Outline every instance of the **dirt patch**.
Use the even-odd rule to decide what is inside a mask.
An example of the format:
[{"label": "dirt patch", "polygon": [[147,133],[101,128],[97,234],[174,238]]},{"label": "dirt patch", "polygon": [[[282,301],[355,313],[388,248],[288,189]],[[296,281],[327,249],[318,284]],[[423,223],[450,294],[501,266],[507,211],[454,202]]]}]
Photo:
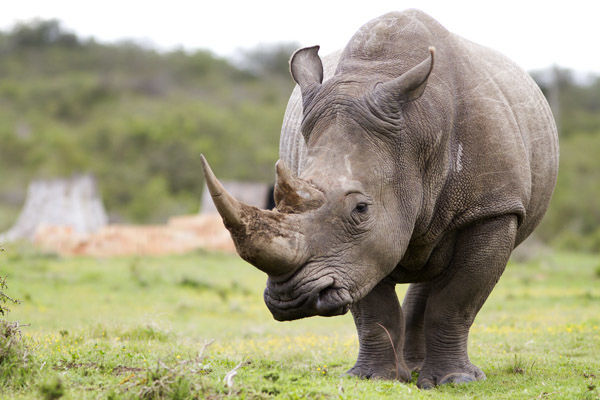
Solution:
[{"label": "dirt patch", "polygon": [[235,252],[235,248],[228,231],[225,228],[219,215],[205,214],[201,215],[179,216],[170,219],[166,225],[145,226],[141,225],[108,225],[93,234],[82,234],[78,233],[68,226],[58,226],[48,225],[40,226],[35,233],[34,240],[35,245],[46,251],[56,252],[62,255],[85,255],[103,257],[130,255],[155,255],[178,254],[189,252],[197,249],[218,250],[228,252]]}]

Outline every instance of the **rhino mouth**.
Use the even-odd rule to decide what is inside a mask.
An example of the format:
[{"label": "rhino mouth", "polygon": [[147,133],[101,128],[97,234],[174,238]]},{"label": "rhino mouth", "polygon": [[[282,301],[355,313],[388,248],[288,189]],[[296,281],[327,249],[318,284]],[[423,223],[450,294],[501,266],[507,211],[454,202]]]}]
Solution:
[{"label": "rhino mouth", "polygon": [[333,316],[345,314],[350,308],[352,300],[347,290],[337,284],[335,279],[330,276],[326,276],[313,281],[296,285],[290,285],[289,281],[282,283],[271,282],[270,278],[264,293],[264,299],[267,306],[276,320],[281,321],[293,320],[313,316]]}]

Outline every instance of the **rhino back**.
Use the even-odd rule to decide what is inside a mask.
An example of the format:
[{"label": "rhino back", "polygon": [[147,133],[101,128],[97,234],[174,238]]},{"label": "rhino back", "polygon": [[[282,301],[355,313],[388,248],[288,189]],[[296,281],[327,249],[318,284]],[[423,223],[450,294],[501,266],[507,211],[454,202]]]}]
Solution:
[{"label": "rhino back", "polygon": [[[525,239],[539,223],[547,208],[555,185],[558,169],[558,139],[556,126],[549,106],[540,89],[529,75],[508,58],[493,50],[473,43],[454,35],[454,40],[461,49],[462,58],[456,60],[459,94],[456,99],[456,119],[458,123],[453,136],[453,173],[460,191],[469,190],[471,195],[467,201],[470,208],[486,208],[485,204],[492,204],[501,208],[510,204],[521,203],[522,211],[516,245]],[[462,148],[462,160],[459,160],[458,148]],[[464,172],[460,177],[460,161]],[[465,170],[470,162],[470,171]]]}]

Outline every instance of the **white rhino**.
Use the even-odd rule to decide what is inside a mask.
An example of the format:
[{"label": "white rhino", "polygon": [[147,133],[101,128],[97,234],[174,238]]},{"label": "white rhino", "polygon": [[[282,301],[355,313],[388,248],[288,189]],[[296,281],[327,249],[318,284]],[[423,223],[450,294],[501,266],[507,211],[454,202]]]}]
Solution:
[{"label": "white rhino", "polygon": [[[357,327],[360,345],[357,363],[348,373],[359,376],[409,380],[411,370],[419,370],[418,385],[424,389],[449,382],[467,382],[485,378],[484,372],[470,362],[467,352],[467,337],[474,318],[502,274],[513,248],[525,239],[539,223],[548,206],[557,176],[558,147],[555,123],[546,100],[532,79],[505,56],[455,35],[418,10],[385,14],[361,27],[342,52],[327,59],[325,72],[316,46],[299,50],[290,58],[291,75],[298,85],[285,117],[275,191],[276,209],[264,211],[239,203],[224,190],[204,160],[206,180],[217,207],[234,240],[240,256],[269,275],[264,300],[276,320],[289,320],[316,315],[331,316],[351,311]],[[397,283],[411,283],[401,308],[394,289]]]}]

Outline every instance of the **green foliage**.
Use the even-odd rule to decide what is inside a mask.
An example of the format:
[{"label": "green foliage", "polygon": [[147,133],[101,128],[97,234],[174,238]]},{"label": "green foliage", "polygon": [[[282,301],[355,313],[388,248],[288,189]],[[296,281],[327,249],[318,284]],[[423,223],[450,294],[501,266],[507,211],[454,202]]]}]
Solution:
[{"label": "green foliage", "polygon": [[600,76],[577,77],[573,71],[555,67],[546,70],[533,72],[532,75],[548,99],[557,122],[557,126],[562,139],[575,134],[598,134],[600,130]]},{"label": "green foliage", "polygon": [[71,47],[75,46],[79,44],[77,37],[71,33],[65,32],[61,29],[60,24],[57,20],[34,20],[29,23],[19,23],[13,29],[12,33],[8,38],[7,48],[28,48],[32,47],[37,48],[52,45]]},{"label": "green foliage", "polygon": [[600,131],[596,134],[575,134],[561,139],[560,143],[561,149],[560,164],[556,190],[553,196],[549,210],[537,232],[542,239],[566,249],[591,251],[600,252],[600,209],[598,201],[600,197],[600,158],[596,155],[600,154]]},{"label": "green foliage", "polygon": [[533,74],[553,109],[559,131],[560,145],[560,164],[557,184],[549,210],[537,232],[541,239],[556,246],[567,249],[600,252],[600,208],[597,200],[600,195],[600,159],[597,155],[600,150],[600,76],[578,77],[571,71],[555,67],[544,71],[539,71]]},{"label": "green foliage", "polygon": [[293,42],[289,43],[284,43],[264,44],[260,45],[255,48],[247,50],[242,50],[241,64],[243,68],[250,71],[258,76],[269,77],[269,78],[278,77],[282,79],[289,79],[289,60],[294,51],[301,47],[298,43]]},{"label": "green foliage", "polygon": [[282,116],[292,85],[290,77],[283,78],[281,62],[288,47],[277,47],[260,51],[264,73],[241,69],[207,51],[159,53],[132,43],[105,45],[79,39],[63,29],[57,21],[35,21],[16,26],[11,32],[0,34],[0,167],[8,177],[0,189],[0,202],[5,203],[0,215],[0,224],[5,228],[20,206],[20,201],[13,200],[7,205],[4,199],[22,199],[29,180],[90,172],[97,176],[105,204],[113,219],[142,222],[164,221],[169,215],[197,212],[203,182],[199,155],[204,152],[219,176],[228,179],[271,181],[278,150],[278,140]]}]

